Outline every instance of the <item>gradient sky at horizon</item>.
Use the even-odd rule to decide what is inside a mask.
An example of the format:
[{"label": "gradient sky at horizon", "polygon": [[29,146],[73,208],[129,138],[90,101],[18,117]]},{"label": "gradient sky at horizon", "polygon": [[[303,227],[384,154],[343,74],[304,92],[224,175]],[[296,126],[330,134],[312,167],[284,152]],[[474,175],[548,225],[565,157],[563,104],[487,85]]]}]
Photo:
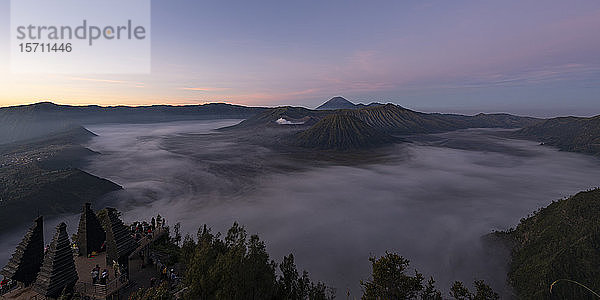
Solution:
[{"label": "gradient sky at horizon", "polygon": [[0,44],[0,106],[49,101],[64,104],[137,105],[160,104],[194,104],[210,102],[225,102],[248,105],[297,105],[313,107],[338,94],[356,102],[391,102],[418,110],[468,113],[485,112],[505,112],[543,116],[600,114],[600,2],[596,0],[548,1],[513,0],[495,1],[357,1],[342,0],[315,1],[163,1],[153,0],[152,5],[152,73],[148,75],[18,75],[9,73],[9,1],[0,1],[0,34],[7,41]]}]

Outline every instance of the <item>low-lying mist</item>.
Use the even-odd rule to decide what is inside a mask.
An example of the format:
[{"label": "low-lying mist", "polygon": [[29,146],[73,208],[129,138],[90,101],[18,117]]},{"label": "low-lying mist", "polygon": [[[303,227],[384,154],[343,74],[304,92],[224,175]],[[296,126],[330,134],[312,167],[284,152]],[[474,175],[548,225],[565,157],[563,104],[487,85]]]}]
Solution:
[{"label": "low-lying mist", "polygon": [[308,270],[312,277],[336,288],[340,295],[360,296],[359,280],[369,278],[370,268],[368,257],[390,251],[397,252],[411,260],[412,265],[427,276],[434,276],[440,288],[447,292],[452,280],[471,282],[475,279],[484,279],[505,296],[506,251],[491,251],[482,246],[481,237],[495,230],[503,230],[516,225],[521,218],[550,202],[599,184],[600,170],[598,160],[587,156],[561,152],[529,142],[498,137],[495,130],[469,130],[428,136],[415,143],[399,145],[386,150],[390,159],[378,164],[337,165],[330,162],[315,167],[272,150],[240,141],[228,133],[214,133],[212,129],[234,124],[236,120],[220,121],[180,122],[156,124],[90,126],[86,128],[99,135],[87,146],[103,154],[96,157],[85,170],[123,185],[125,190],[106,199],[106,203],[121,208],[127,221],[154,216],[159,213],[167,218],[171,224],[181,222],[183,231],[195,235],[197,228],[206,223],[216,231],[226,231],[235,220],[245,225],[250,233],[258,233],[265,242],[273,258],[279,260],[293,251],[299,268]]}]

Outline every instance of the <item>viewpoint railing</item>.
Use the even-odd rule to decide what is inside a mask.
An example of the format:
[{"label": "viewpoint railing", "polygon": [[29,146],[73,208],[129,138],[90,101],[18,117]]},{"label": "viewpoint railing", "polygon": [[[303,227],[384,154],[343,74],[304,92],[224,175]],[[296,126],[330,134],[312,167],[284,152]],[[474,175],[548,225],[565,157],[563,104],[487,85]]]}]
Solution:
[{"label": "viewpoint railing", "polygon": [[127,277],[125,274],[109,282],[105,285],[88,283],[89,282],[78,282],[75,286],[75,292],[92,298],[93,299],[105,299],[109,296],[116,293],[122,288],[128,285],[129,282]]},{"label": "viewpoint railing", "polygon": [[150,237],[145,236],[141,239],[138,242],[138,247],[130,254],[129,258],[131,258],[135,255],[154,242],[167,233],[167,232],[166,228],[160,227],[153,231]]}]

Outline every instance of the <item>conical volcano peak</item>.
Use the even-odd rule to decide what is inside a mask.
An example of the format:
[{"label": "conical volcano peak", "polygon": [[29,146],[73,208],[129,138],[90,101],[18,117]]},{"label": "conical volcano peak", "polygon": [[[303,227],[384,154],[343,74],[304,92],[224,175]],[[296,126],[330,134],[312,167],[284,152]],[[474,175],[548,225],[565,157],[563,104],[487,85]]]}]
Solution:
[{"label": "conical volcano peak", "polygon": [[320,110],[326,110],[345,109],[352,109],[357,108],[355,104],[340,96],[337,96],[332,98],[320,106],[315,109]]}]

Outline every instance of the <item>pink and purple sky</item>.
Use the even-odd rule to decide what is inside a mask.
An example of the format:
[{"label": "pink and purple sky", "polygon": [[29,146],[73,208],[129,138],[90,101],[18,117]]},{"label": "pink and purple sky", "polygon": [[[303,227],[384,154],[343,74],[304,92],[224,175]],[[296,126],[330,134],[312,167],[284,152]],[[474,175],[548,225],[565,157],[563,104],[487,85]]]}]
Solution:
[{"label": "pink and purple sky", "polygon": [[[485,112],[505,112],[542,116],[565,115],[600,115],[600,0],[553,1],[508,0],[498,1],[353,1],[348,0],[258,1],[206,1],[184,0],[166,1],[152,0],[152,73],[147,75],[16,75],[9,72],[9,42],[0,43],[0,107],[45,101],[64,104],[135,105],[166,104],[194,104],[217,102],[264,106],[291,105],[314,107],[334,96],[341,95],[354,102],[391,102],[418,110],[468,113]],[[9,40],[9,1],[1,1],[0,34]]]}]

